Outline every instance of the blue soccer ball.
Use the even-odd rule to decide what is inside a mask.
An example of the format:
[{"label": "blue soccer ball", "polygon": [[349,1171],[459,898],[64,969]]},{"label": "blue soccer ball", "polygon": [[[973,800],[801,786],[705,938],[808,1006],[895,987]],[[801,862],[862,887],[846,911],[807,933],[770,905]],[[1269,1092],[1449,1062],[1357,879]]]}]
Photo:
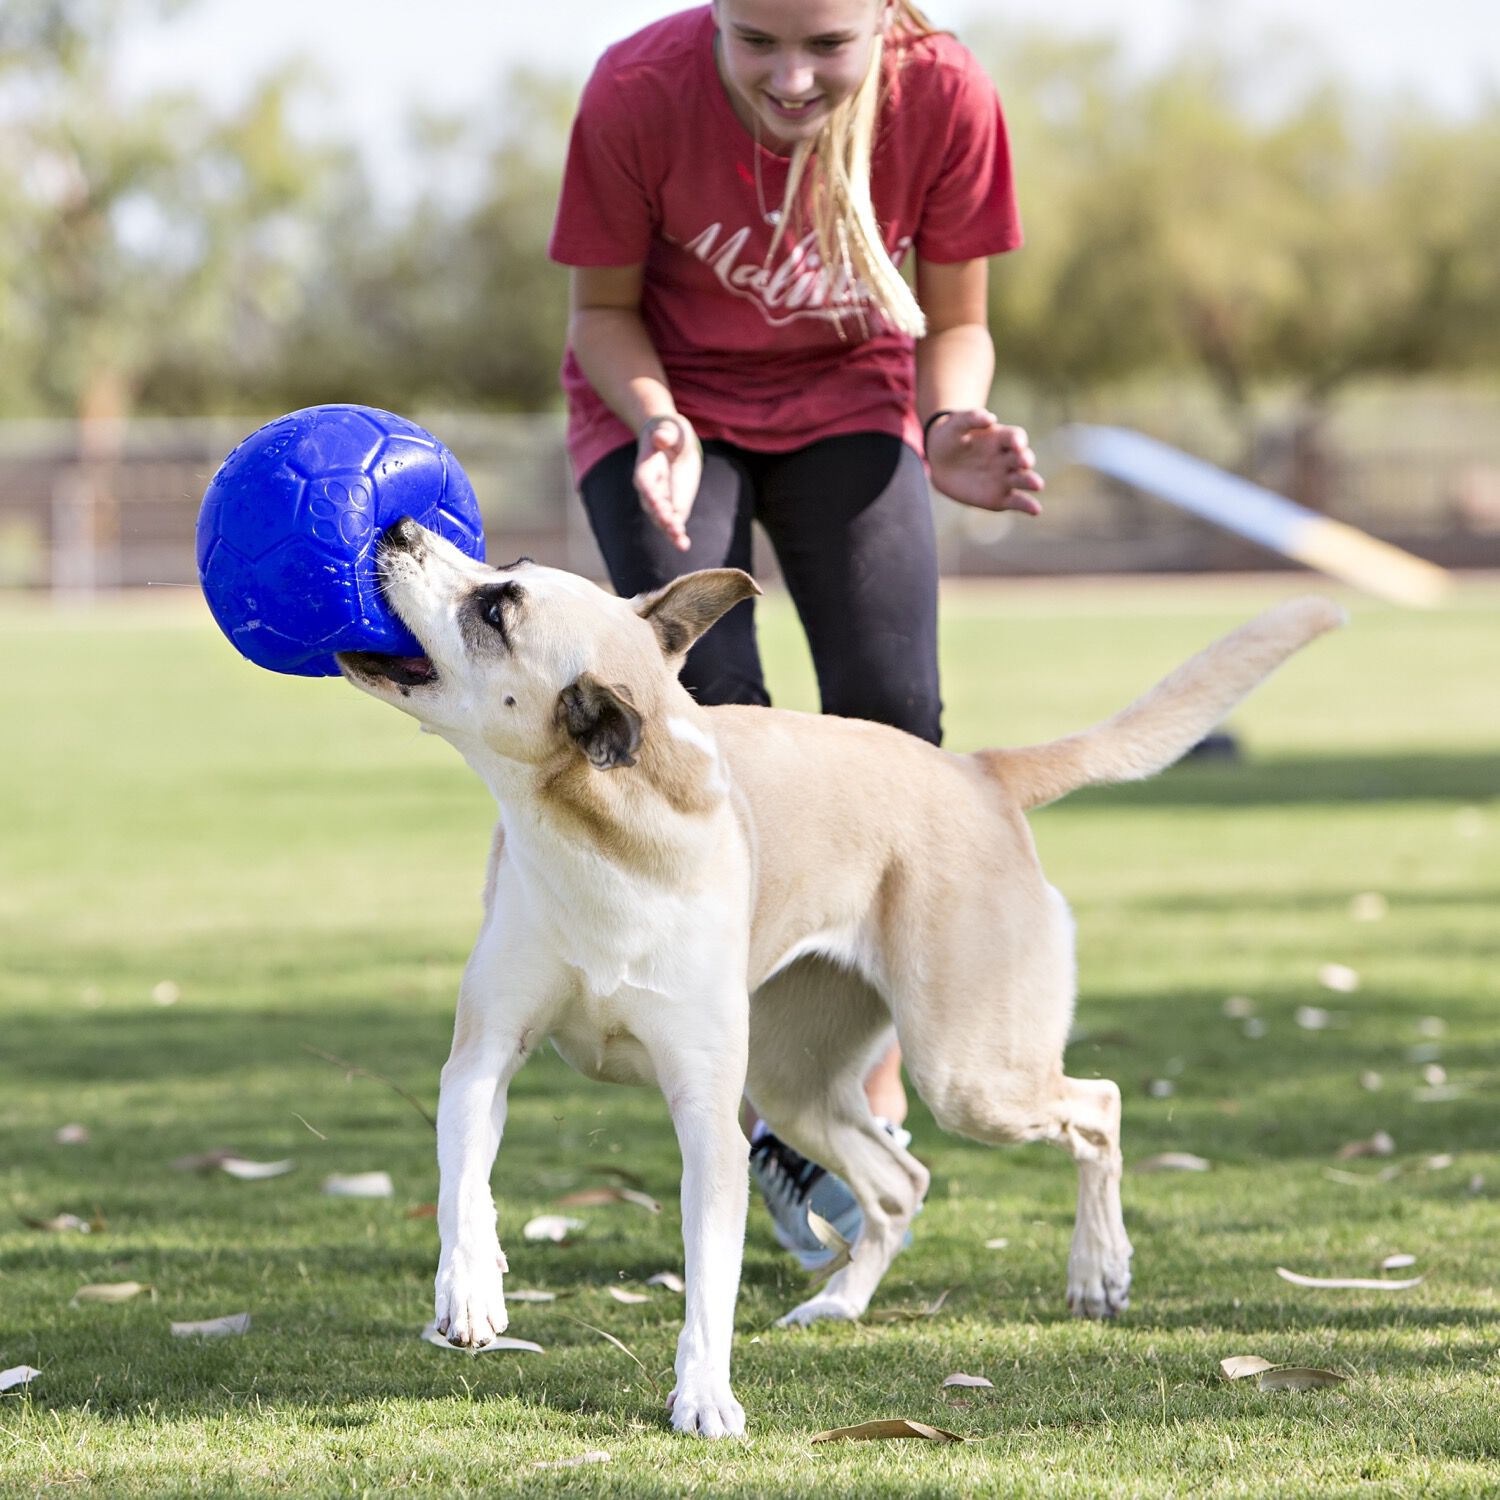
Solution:
[{"label": "blue soccer ball", "polygon": [[408,515],[480,562],[485,557],[482,521],[471,483],[449,450],[427,431],[398,415],[366,406],[335,404],[311,407],[283,416],[252,433],[226,458],[205,493],[197,525],[197,562],[210,613],[234,646],[251,662],[278,672],[309,676],[338,675],[334,652],[358,649],[402,656],[422,655],[422,648],[383,600],[375,573],[375,544],[388,527]]}]

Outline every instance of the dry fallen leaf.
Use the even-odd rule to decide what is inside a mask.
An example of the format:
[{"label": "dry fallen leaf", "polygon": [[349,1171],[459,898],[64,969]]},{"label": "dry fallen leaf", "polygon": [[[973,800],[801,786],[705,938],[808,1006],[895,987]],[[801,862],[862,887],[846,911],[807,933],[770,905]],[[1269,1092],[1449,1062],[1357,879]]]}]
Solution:
[{"label": "dry fallen leaf", "polygon": [[531,1466],[536,1469],[551,1469],[568,1468],[597,1463],[611,1462],[611,1454],[602,1450],[592,1450],[577,1456],[555,1460],[538,1460]]},{"label": "dry fallen leaf", "polygon": [[645,1303],[651,1300],[649,1294],[635,1292],[611,1284],[607,1289],[610,1296],[618,1302],[631,1305]]},{"label": "dry fallen leaf", "polygon": [[103,1219],[97,1213],[93,1220],[85,1220],[71,1213],[61,1213],[47,1218],[38,1218],[22,1215],[20,1220],[32,1229],[52,1233],[76,1232],[85,1234],[103,1231],[105,1226]]},{"label": "dry fallen leaf", "polygon": [[580,1207],[597,1206],[619,1201],[619,1189],[614,1187],[600,1186],[571,1192],[561,1196],[554,1200],[560,1207]]},{"label": "dry fallen leaf", "polygon": [[246,1312],[197,1322],[172,1322],[170,1326],[172,1336],[182,1338],[199,1337],[210,1338],[242,1335],[248,1330],[251,1321],[250,1314]]},{"label": "dry fallen leaf", "polygon": [[808,1224],[814,1235],[825,1248],[835,1253],[826,1265],[816,1269],[812,1279],[814,1286],[826,1280],[850,1263],[852,1246],[831,1222],[809,1208],[807,1212]]},{"label": "dry fallen leaf", "polygon": [[1347,1160],[1366,1157],[1390,1157],[1395,1153],[1396,1147],[1393,1138],[1382,1129],[1367,1139],[1345,1143],[1336,1153],[1336,1160]]},{"label": "dry fallen leaf", "polygon": [[183,1171],[208,1171],[218,1169],[226,1160],[243,1160],[236,1151],[224,1149],[189,1154],[175,1159],[170,1164],[173,1169]]},{"label": "dry fallen leaf", "polygon": [[946,1377],[942,1383],[944,1388],[955,1387],[993,1388],[993,1382],[981,1376],[976,1376],[960,1372],[956,1372]]},{"label": "dry fallen leaf", "polygon": [[1324,1168],[1322,1174],[1325,1179],[1345,1185],[1350,1185],[1363,1187],[1373,1185],[1384,1178],[1352,1173],[1333,1168]]},{"label": "dry fallen leaf", "polygon": [[917,1421],[906,1419],[884,1419],[846,1427],[832,1429],[815,1434],[810,1441],[816,1443],[845,1440],[857,1441],[916,1438],[943,1443],[966,1441],[958,1434]]},{"label": "dry fallen leaf", "polygon": [[685,1292],[685,1283],[682,1277],[673,1271],[667,1270],[655,1274],[647,1279],[647,1285],[660,1285],[673,1292],[681,1294]]},{"label": "dry fallen leaf", "polygon": [[220,1170],[234,1178],[245,1181],[265,1180],[287,1174],[295,1169],[295,1162],[291,1159],[269,1162],[258,1162],[227,1155],[219,1163]]},{"label": "dry fallen leaf", "polygon": [[1158,1154],[1135,1163],[1133,1169],[1138,1172],[1178,1171],[1205,1172],[1211,1170],[1211,1163],[1205,1158],[1186,1152],[1168,1152]]},{"label": "dry fallen leaf", "polygon": [[657,1215],[661,1212],[661,1204],[645,1193],[631,1188],[612,1186],[605,1186],[581,1190],[564,1195],[556,1200],[558,1206],[594,1206],[617,1202],[633,1204]]},{"label": "dry fallen leaf", "polygon": [[817,1239],[825,1248],[837,1251],[847,1252],[851,1244],[832,1223],[815,1211],[809,1209],[807,1214],[809,1226]]},{"label": "dry fallen leaf", "polygon": [[528,1340],[500,1336],[481,1346],[462,1346],[451,1343],[448,1338],[437,1330],[436,1323],[432,1321],[422,1329],[421,1336],[425,1341],[439,1348],[474,1354],[481,1354],[493,1352],[545,1352],[542,1346]]},{"label": "dry fallen leaf", "polygon": [[1286,1367],[1266,1370],[1259,1375],[1258,1388],[1265,1391],[1287,1390],[1292,1391],[1302,1391],[1344,1383],[1347,1378],[1327,1369],[1304,1367]]},{"label": "dry fallen leaf", "polygon": [[70,1123],[61,1127],[55,1132],[54,1139],[55,1143],[65,1145],[73,1145],[86,1144],[90,1138],[90,1133],[85,1126],[75,1123]]},{"label": "dry fallen leaf", "polygon": [[1248,1377],[1273,1368],[1273,1363],[1255,1355],[1229,1356],[1221,1360],[1219,1367],[1224,1378],[1231,1381]]},{"label": "dry fallen leaf", "polygon": [[534,1289],[506,1289],[504,1295],[507,1302],[526,1303],[549,1303],[557,1300],[557,1294],[553,1292]]},{"label": "dry fallen leaf", "polygon": [[1336,963],[1326,963],[1320,967],[1317,978],[1320,984],[1329,990],[1341,993],[1353,993],[1359,989],[1361,981],[1359,973],[1347,965]]},{"label": "dry fallen leaf", "polygon": [[144,1293],[149,1293],[153,1302],[158,1294],[153,1286],[132,1281],[111,1284],[91,1284],[80,1287],[71,1300],[74,1305],[85,1302],[114,1303],[124,1302]]},{"label": "dry fallen leaf", "polygon": [[414,1206],[406,1211],[404,1218],[411,1220],[436,1219],[437,1215],[437,1205],[433,1203],[422,1203]]},{"label": "dry fallen leaf", "polygon": [[543,1215],[532,1218],[522,1228],[523,1238],[529,1241],[546,1241],[556,1243],[565,1243],[575,1231],[580,1231],[586,1227],[586,1221],[557,1215]]},{"label": "dry fallen leaf", "polygon": [[1386,1271],[1408,1268],[1416,1264],[1416,1256],[1406,1253],[1395,1253],[1386,1256],[1379,1264],[1379,1270]]},{"label": "dry fallen leaf", "polygon": [[940,1293],[933,1301],[915,1308],[900,1308],[880,1309],[866,1314],[865,1322],[880,1323],[911,1322],[936,1315],[942,1308],[952,1289],[950,1288]]},{"label": "dry fallen leaf", "polygon": [[[585,1170],[591,1175],[598,1175],[614,1177],[624,1184],[641,1190],[645,1190],[645,1181],[636,1173],[614,1164],[598,1164],[589,1166]],[[618,1143],[611,1143],[611,1151],[620,1149]]]},{"label": "dry fallen leaf", "polygon": [[27,1365],[19,1365],[0,1372],[0,1392],[5,1392],[15,1388],[22,1388],[41,1375],[41,1371]]},{"label": "dry fallen leaf", "polygon": [[392,1197],[394,1191],[390,1174],[384,1171],[371,1171],[357,1174],[334,1174],[325,1178],[322,1187],[322,1192],[329,1196],[368,1199]]},{"label": "dry fallen leaf", "polygon": [[1275,1271],[1283,1279],[1295,1285],[1312,1288],[1334,1289],[1401,1290],[1417,1286],[1424,1280],[1423,1276],[1401,1280],[1362,1278],[1324,1278],[1308,1277],[1278,1266]]}]

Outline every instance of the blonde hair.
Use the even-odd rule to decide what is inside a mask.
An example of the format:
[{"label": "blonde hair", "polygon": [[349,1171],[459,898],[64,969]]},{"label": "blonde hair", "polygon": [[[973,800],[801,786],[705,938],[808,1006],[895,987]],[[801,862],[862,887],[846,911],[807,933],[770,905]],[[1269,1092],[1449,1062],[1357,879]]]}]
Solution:
[{"label": "blonde hair", "polygon": [[885,248],[871,198],[870,169],[876,125],[883,96],[883,61],[887,36],[898,31],[914,36],[930,35],[935,29],[912,0],[893,0],[891,21],[874,38],[868,70],[859,87],[832,111],[827,122],[812,140],[798,143],[793,151],[781,213],[768,257],[772,255],[801,203],[799,192],[805,180],[814,240],[825,268],[841,270],[849,282],[861,281],[878,309],[895,328],[917,339],[926,333],[926,319],[914,295]]}]

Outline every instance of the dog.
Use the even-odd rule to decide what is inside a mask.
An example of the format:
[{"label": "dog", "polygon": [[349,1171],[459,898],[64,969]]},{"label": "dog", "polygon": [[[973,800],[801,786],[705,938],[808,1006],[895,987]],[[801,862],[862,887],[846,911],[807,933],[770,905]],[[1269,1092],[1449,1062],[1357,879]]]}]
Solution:
[{"label": "dog", "polygon": [[861,1317],[928,1189],[928,1171],[871,1119],[861,1081],[896,1032],[910,1080],[942,1128],[987,1143],[1047,1141],[1067,1149],[1081,1172],[1077,1216],[1067,1271],[1067,1302],[1078,1315],[1107,1318],[1127,1305],[1132,1250],[1121,1211],[1120,1091],[1110,1080],[1067,1078],[1061,1065],[1076,998],[1072,920],[1062,896],[1045,881],[1023,813],[1085,785],[1147,777],[1174,762],[1290,654],[1342,620],[1338,606],[1315,596],[1278,605],[1200,653],[1110,721],[1046,745],[954,755],[884,725],[756,707],[700,707],[677,680],[688,647],[728,609],[760,590],[734,569],[699,571],[630,601],[531,560],[489,568],[406,518],[382,535],[376,567],[386,598],[426,653],[413,659],[350,651],[337,657],[346,679],[449,741],[491,789],[500,806],[479,936],[464,973],[438,1110],[440,1256],[435,1285],[436,1324],[454,1345],[481,1347],[508,1326],[491,1175],[504,1124],[508,1082],[545,1040],[583,1075],[617,1083],[655,1083],[665,1095],[680,1146],[686,1297],[669,1408],[675,1429],[712,1438],[743,1433],[745,1415],[730,1386],[730,1355],[747,1205],[747,1144],[737,1119],[743,1095],[792,1147],[845,1179],[864,1215],[850,1259],[782,1322]]}]

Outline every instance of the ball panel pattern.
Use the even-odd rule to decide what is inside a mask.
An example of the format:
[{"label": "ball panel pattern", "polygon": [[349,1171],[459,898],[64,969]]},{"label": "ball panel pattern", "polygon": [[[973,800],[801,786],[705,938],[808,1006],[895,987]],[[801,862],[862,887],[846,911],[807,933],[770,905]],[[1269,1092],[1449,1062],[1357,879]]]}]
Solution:
[{"label": "ball panel pattern", "polygon": [[436,438],[405,418],[373,408],[334,404],[291,413],[252,433],[228,456],[208,487],[198,520],[197,551],[201,580],[213,616],[232,643],[249,661],[279,672],[316,676],[337,674],[334,651],[357,649],[400,655],[420,655],[420,645],[385,606],[375,574],[375,546],[380,533],[403,516],[409,515],[480,561],[484,556],[482,522],[471,484],[451,454]]}]

